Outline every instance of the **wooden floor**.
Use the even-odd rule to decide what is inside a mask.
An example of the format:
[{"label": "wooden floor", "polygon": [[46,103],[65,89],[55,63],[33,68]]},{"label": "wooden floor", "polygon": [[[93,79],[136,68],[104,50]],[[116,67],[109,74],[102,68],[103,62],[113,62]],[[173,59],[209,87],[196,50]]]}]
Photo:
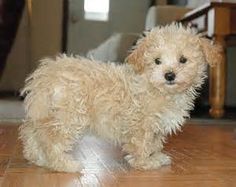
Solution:
[{"label": "wooden floor", "polygon": [[75,174],[54,172],[32,165],[22,158],[22,149],[21,144],[17,139],[17,126],[2,124],[0,127],[0,182],[3,187],[64,187],[87,186],[107,186],[111,187],[115,186],[130,187],[149,187],[153,186],[158,187],[182,187],[186,186],[197,187],[220,187],[224,186],[231,187],[236,187],[236,126],[228,125],[223,126],[209,125],[205,126],[197,125],[186,125],[182,132],[175,136],[171,137],[166,145],[165,152],[169,154],[173,159],[172,165],[163,167],[159,170],[142,172],[131,169],[125,162],[122,157],[123,154],[119,148],[108,143],[90,136],[85,137],[83,141],[78,146],[74,152],[84,167],[81,173],[75,173]]}]

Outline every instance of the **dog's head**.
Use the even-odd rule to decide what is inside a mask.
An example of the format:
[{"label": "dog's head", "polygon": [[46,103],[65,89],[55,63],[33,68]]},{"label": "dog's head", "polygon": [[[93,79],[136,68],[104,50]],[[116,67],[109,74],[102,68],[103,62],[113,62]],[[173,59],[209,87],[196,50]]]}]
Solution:
[{"label": "dog's head", "polygon": [[163,27],[158,27],[153,29],[137,42],[137,44],[129,55],[126,60],[128,63],[132,64],[136,72],[137,73],[145,75],[153,86],[163,92],[173,93],[182,92],[192,87],[195,88],[200,87],[206,75],[206,65],[208,64],[212,66],[221,61],[221,47],[211,44],[210,40],[204,38],[199,35],[192,29],[186,28],[179,24],[173,24]]}]

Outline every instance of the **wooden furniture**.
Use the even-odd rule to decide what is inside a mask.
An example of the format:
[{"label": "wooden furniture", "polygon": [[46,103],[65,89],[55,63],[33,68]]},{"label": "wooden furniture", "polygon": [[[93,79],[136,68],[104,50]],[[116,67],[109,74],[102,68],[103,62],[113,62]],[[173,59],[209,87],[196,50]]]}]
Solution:
[{"label": "wooden furniture", "polygon": [[217,66],[210,68],[209,75],[209,86],[210,84],[209,93],[209,102],[211,107],[210,110],[210,115],[215,118],[221,118],[224,114],[224,105],[226,93],[226,80],[227,76],[226,67],[227,63],[226,56],[226,47],[230,45],[235,45],[236,43],[231,39],[234,39],[232,35],[236,34],[236,3],[226,3],[212,2],[204,5],[187,13],[180,21],[185,24],[192,24],[197,27],[198,27],[196,20],[203,18],[204,21],[203,28],[200,29],[200,32],[206,32],[208,37],[212,38],[214,40],[218,43],[222,45],[224,49],[222,63],[219,63]]}]

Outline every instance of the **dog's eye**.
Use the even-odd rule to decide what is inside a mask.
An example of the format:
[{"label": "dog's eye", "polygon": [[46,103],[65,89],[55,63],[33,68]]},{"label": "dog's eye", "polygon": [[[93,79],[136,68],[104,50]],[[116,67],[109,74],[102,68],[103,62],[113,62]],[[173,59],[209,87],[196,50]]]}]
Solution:
[{"label": "dog's eye", "polygon": [[183,64],[187,62],[187,58],[186,58],[183,56],[181,56],[179,60],[179,62]]},{"label": "dog's eye", "polygon": [[157,65],[161,64],[160,58],[156,58],[155,61],[155,62]]}]

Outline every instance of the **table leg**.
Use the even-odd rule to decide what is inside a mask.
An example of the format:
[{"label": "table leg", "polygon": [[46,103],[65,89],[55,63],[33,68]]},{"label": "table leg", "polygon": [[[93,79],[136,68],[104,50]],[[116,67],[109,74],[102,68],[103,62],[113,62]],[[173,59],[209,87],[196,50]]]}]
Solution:
[{"label": "table leg", "polygon": [[226,91],[226,54],[225,37],[220,35],[218,35],[215,37],[215,41],[221,45],[223,46],[224,50],[222,56],[223,56],[222,61],[215,66],[210,68],[209,84],[210,86],[209,92],[210,110],[210,115],[215,118],[219,118],[223,116],[224,114],[224,107]]}]

